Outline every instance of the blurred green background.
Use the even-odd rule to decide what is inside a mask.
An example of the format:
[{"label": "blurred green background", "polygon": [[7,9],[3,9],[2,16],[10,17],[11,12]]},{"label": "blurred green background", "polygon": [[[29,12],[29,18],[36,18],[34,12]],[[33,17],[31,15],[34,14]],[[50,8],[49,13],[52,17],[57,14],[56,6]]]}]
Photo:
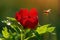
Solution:
[{"label": "blurred green background", "polygon": [[[49,40],[60,40],[60,14],[59,9],[60,11],[60,5],[59,7],[60,3],[59,5],[59,0],[0,0],[0,17],[3,18],[9,16],[10,17],[14,17],[14,16],[16,12],[17,11],[21,8],[29,8],[27,9],[33,8],[37,8],[37,9],[39,13],[38,17],[39,15],[39,23],[42,25],[50,23],[51,24],[56,27],[56,35],[51,36],[46,38],[46,35],[42,36],[45,38],[42,40],[47,40],[45,39],[49,38]],[[52,10],[48,16],[44,15],[44,14],[43,10],[47,10],[45,9],[52,9]],[[0,30],[1,28],[1,27],[0,25]],[[1,25],[1,22],[0,24]],[[49,36],[49,35],[48,34],[48,36]]]}]

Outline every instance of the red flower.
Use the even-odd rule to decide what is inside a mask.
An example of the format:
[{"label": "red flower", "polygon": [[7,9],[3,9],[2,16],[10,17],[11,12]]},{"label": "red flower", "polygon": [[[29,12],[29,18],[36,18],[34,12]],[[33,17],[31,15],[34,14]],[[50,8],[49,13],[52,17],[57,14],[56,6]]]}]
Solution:
[{"label": "red flower", "polygon": [[20,9],[20,11],[18,13],[17,11],[15,17],[17,21],[21,23],[21,24],[24,28],[28,28],[32,29],[36,28],[36,26],[38,23],[38,13],[36,9],[34,8],[32,8],[29,12],[28,9]]}]

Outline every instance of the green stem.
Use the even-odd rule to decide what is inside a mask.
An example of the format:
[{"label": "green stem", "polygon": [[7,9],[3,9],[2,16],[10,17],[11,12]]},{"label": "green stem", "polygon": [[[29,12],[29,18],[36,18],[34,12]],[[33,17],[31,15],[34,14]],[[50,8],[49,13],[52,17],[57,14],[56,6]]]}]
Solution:
[{"label": "green stem", "polygon": [[31,36],[25,39],[26,40],[30,39],[31,38],[36,36],[34,35]]},{"label": "green stem", "polygon": [[21,40],[24,40],[24,34],[22,30],[21,33]]},{"label": "green stem", "polygon": [[19,31],[20,29],[21,35],[21,40],[24,40],[24,32],[22,27],[21,30],[18,26]]}]

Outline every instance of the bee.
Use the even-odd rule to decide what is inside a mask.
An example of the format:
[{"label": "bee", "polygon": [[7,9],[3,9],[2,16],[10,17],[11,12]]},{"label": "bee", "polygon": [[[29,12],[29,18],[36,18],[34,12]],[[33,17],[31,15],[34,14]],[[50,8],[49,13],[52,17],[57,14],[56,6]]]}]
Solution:
[{"label": "bee", "polygon": [[48,15],[51,11],[51,9],[46,10],[42,11],[44,12],[44,14]]}]

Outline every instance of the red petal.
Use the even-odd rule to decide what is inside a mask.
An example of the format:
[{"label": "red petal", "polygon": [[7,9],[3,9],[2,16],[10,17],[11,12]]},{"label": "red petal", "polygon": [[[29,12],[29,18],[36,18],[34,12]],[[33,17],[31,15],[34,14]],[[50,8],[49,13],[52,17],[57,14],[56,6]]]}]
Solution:
[{"label": "red petal", "polygon": [[19,12],[20,16],[23,12],[23,8],[21,8]]},{"label": "red petal", "polygon": [[38,18],[26,18],[22,20],[21,19],[21,24],[22,24],[24,28],[35,29],[37,24],[38,24]]},{"label": "red petal", "polygon": [[34,8],[33,7],[30,11],[29,15],[32,17],[34,17],[38,16],[38,13],[36,9]]},{"label": "red petal", "polygon": [[19,13],[17,11],[15,17],[17,21],[20,21],[21,17]]},{"label": "red petal", "polygon": [[27,17],[28,15],[28,9],[24,9],[22,15],[23,17]]}]

